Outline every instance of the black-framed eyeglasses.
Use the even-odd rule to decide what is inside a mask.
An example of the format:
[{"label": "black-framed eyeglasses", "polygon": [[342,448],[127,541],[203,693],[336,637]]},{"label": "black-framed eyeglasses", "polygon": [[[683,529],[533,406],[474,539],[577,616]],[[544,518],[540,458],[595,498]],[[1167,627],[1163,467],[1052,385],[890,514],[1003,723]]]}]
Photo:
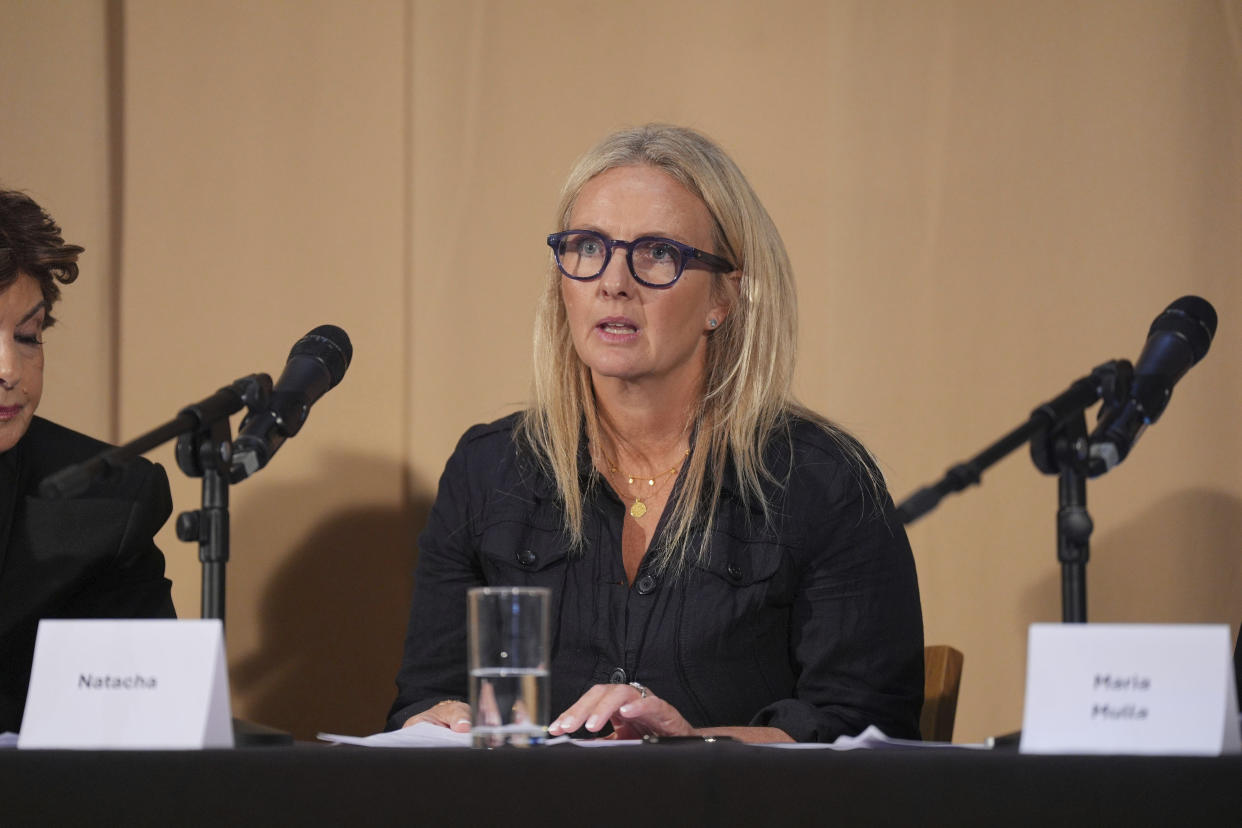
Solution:
[{"label": "black-framed eyeglasses", "polygon": [[588,230],[568,230],[548,235],[547,242],[553,252],[558,266],[562,273],[569,278],[581,281],[589,281],[599,277],[607,267],[616,248],[625,248],[628,267],[636,281],[650,288],[667,288],[676,282],[687,267],[725,273],[736,270],[735,266],[725,259],[672,239],[652,236],[641,237],[631,241],[611,240],[600,233]]}]

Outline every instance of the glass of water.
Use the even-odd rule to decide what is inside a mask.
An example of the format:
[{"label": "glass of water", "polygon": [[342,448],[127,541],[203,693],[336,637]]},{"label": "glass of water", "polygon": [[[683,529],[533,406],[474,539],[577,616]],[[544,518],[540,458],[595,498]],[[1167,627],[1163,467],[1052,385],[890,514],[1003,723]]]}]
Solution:
[{"label": "glass of water", "polygon": [[475,747],[524,746],[541,743],[545,739],[549,716],[549,613],[550,589],[541,587],[479,587],[468,590],[469,687],[472,716],[472,743]]}]

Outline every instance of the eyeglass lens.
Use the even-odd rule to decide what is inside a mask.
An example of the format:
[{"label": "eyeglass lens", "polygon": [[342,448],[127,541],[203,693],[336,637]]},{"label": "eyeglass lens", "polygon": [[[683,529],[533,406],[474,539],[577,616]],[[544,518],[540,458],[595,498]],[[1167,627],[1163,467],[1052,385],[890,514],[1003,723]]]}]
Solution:
[{"label": "eyeglass lens", "polygon": [[[592,233],[569,233],[562,238],[556,249],[559,264],[564,271],[575,278],[584,279],[593,278],[602,272],[608,257],[608,243],[603,237]],[[631,258],[634,274],[646,282],[657,285],[670,283],[676,280],[682,269],[682,252],[666,241],[654,239],[641,239],[631,244]]]}]

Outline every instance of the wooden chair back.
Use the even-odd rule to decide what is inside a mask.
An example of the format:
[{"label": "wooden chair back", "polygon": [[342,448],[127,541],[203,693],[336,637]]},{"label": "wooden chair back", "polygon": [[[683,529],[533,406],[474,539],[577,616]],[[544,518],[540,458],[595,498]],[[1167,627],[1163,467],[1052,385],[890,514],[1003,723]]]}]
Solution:
[{"label": "wooden chair back", "polygon": [[925,647],[925,697],[920,719],[920,726],[923,739],[929,741],[951,742],[964,658],[961,652],[949,645],[933,645]]}]

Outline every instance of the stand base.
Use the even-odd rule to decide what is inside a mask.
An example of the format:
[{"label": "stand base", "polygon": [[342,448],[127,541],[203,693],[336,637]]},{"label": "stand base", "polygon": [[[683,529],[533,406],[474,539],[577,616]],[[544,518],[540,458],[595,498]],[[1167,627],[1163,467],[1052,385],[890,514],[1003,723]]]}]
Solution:
[{"label": "stand base", "polygon": [[239,719],[234,717],[232,721],[235,747],[239,748],[277,746],[285,746],[292,745],[294,740],[290,733],[263,725]]},{"label": "stand base", "polygon": [[993,749],[1003,751],[1016,751],[1019,746],[1022,734],[1021,730],[988,738],[985,743]]}]

